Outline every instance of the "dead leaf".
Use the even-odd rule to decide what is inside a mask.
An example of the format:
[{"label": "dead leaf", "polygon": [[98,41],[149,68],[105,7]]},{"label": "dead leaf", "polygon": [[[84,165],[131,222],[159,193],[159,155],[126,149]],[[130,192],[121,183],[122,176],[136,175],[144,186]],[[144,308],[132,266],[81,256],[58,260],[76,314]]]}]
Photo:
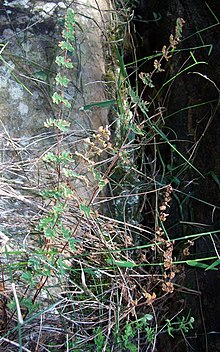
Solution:
[{"label": "dead leaf", "polygon": [[166,292],[167,293],[172,293],[174,291],[174,287],[172,283],[170,281],[168,282],[164,282],[162,285],[162,290]]}]

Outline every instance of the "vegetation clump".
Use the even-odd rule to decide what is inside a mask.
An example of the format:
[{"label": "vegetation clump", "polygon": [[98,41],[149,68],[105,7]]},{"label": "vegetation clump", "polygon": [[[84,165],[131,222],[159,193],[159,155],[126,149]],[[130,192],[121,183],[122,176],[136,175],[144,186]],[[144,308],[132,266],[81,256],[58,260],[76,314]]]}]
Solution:
[{"label": "vegetation clump", "polygon": [[[74,11],[68,8],[56,61],[58,71],[54,81],[56,89],[52,96],[55,113],[45,121],[44,127],[55,134],[55,142],[37,160],[40,175],[35,198],[20,198],[31,207],[34,203],[37,210],[28,225],[21,242],[16,242],[14,235],[5,234],[7,243],[2,247],[2,283],[0,287],[1,335],[0,342],[2,350],[37,351],[122,351],[127,352],[156,351],[161,337],[186,340],[188,332],[193,329],[194,319],[189,311],[184,309],[184,288],[181,283],[185,265],[216,271],[220,259],[215,255],[209,258],[194,258],[190,252],[198,235],[171,237],[166,225],[168,219],[173,210],[173,201],[177,202],[181,212],[181,202],[175,190],[181,181],[180,176],[186,168],[195,170],[202,177],[191,161],[178,148],[167,132],[163,107],[156,107],[157,98],[164,86],[171,84],[175,77],[168,80],[156,91],[153,77],[166,71],[166,64],[177,52],[185,22],[181,17],[177,19],[174,33],[170,35],[169,44],[162,47],[161,52],[146,58],[152,62],[152,72],[138,71],[138,84],[133,84],[128,72],[130,64],[126,64],[120,47],[111,42],[115,74],[115,96],[108,100],[85,106],[85,110],[111,105],[111,124],[100,126],[97,131],[89,131],[87,136],[77,140],[70,148],[68,142],[72,135],[69,113],[72,104],[66,92],[70,84],[69,73],[75,66],[71,59],[75,49],[75,31],[76,23]],[[168,147],[171,155],[170,164],[166,165],[163,159],[162,145]],[[184,70],[201,64],[191,52],[193,63]],[[177,157],[182,162],[176,166],[175,161]]]}]

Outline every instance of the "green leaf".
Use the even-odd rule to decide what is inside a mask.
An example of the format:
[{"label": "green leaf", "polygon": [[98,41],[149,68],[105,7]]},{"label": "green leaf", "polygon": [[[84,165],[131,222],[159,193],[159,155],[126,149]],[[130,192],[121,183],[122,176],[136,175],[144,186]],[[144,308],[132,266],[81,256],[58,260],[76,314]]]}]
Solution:
[{"label": "green leaf", "polygon": [[63,237],[67,239],[69,239],[71,235],[71,231],[67,228],[65,226],[61,225],[61,232]]},{"label": "green leaf", "polygon": [[118,64],[120,69],[120,72],[124,78],[127,78],[127,74],[126,69],[124,63],[124,61],[121,55],[120,54],[118,47],[116,45],[116,56],[118,60]]},{"label": "green leaf", "polygon": [[139,77],[145,85],[149,86],[149,88],[153,88],[154,86],[153,81],[152,83],[151,75],[148,73],[141,72],[139,75]]},{"label": "green leaf", "polygon": [[218,186],[219,188],[220,186],[220,180],[218,176],[212,171],[210,171],[210,174],[211,176]]},{"label": "green leaf", "polygon": [[69,131],[70,123],[70,122],[63,119],[55,119],[49,118],[51,119],[47,119],[45,123],[44,121],[44,126],[48,128],[51,127],[56,127],[61,131],[65,133]]},{"label": "green leaf", "polygon": [[58,157],[58,161],[64,163],[65,163],[72,160],[72,155],[69,151],[66,151],[62,152],[62,154]]},{"label": "green leaf", "polygon": [[40,268],[41,264],[40,260],[37,258],[32,256],[32,257],[29,258],[28,262],[28,266],[32,268],[31,269],[36,271]]},{"label": "green leaf", "polygon": [[54,237],[55,237],[56,233],[56,231],[55,230],[50,228],[49,226],[48,228],[44,229],[44,234],[46,238],[51,239]]},{"label": "green leaf", "polygon": [[68,28],[68,29],[73,31],[74,30],[75,22],[76,24],[75,18],[75,14],[73,10],[74,9],[68,8],[65,20],[65,27]]},{"label": "green leaf", "polygon": [[90,217],[90,213],[91,209],[90,207],[84,204],[80,204],[80,209],[84,214],[87,218]]},{"label": "green leaf", "polygon": [[47,72],[46,72],[42,70],[38,71],[37,71],[32,74],[34,77],[35,78],[39,80],[44,81],[46,82],[48,78],[48,76]]},{"label": "green leaf", "polygon": [[[194,260],[187,260],[186,263],[187,265],[203,269],[209,270],[211,269],[207,269],[211,266],[204,263]],[[218,269],[214,267],[210,270],[218,270]]]},{"label": "green leaf", "polygon": [[60,46],[62,50],[66,50],[72,52],[75,50],[75,49],[72,44],[68,41],[64,41],[66,40],[62,41],[61,41],[59,45]]},{"label": "green leaf", "polygon": [[49,226],[54,223],[54,218],[52,217],[47,216],[49,217],[45,217],[41,219],[40,220],[38,226],[39,229],[43,229],[48,227]]},{"label": "green leaf", "polygon": [[74,251],[76,250],[76,246],[75,245],[77,241],[73,238],[68,238],[68,243],[70,247],[71,250]]},{"label": "green leaf", "polygon": [[63,198],[66,198],[64,199],[68,198],[68,197],[73,195],[73,192],[71,188],[69,187],[64,183],[65,184],[61,184],[60,189],[61,189]]},{"label": "green leaf", "polygon": [[49,152],[43,156],[42,160],[46,162],[52,162],[56,163],[58,160],[57,156],[52,152]]},{"label": "green leaf", "polygon": [[151,314],[145,314],[144,319],[145,317],[146,321],[151,321],[153,319],[153,315]]},{"label": "green leaf", "polygon": [[65,274],[65,272],[63,264],[63,260],[62,256],[59,256],[58,263],[58,264],[60,271],[61,277],[64,278]]},{"label": "green leaf", "polygon": [[[28,308],[28,310],[29,314],[33,313],[35,311],[39,310],[39,304],[35,302],[33,305],[33,301],[31,297],[25,298],[23,297],[22,301],[21,299],[22,306]],[[33,286],[31,285],[33,288],[36,283],[32,281]]]},{"label": "green leaf", "polygon": [[173,334],[171,333],[175,330],[174,329],[171,324],[172,324],[170,320],[168,319],[166,319],[167,323],[167,327],[168,335],[174,338]]},{"label": "green leaf", "polygon": [[57,56],[55,61],[58,66],[62,66],[68,68],[66,69],[70,69],[74,67],[73,64],[69,58],[67,58],[67,59],[62,56]]},{"label": "green leaf", "polygon": [[58,190],[46,190],[44,191],[43,191],[40,193],[42,197],[46,198],[46,199],[50,198],[59,199],[62,195],[62,193]]},{"label": "green leaf", "polygon": [[62,163],[66,164],[68,162],[72,160],[72,154],[68,151],[64,151],[59,157],[52,152],[48,152],[42,159],[43,161],[48,162],[58,163]]},{"label": "green leaf", "polygon": [[59,215],[65,210],[66,206],[66,205],[62,203],[58,203],[58,204],[53,206],[52,209],[53,213],[54,211],[55,216],[58,216]]},{"label": "green leaf", "polygon": [[122,336],[123,341],[124,340],[129,337],[134,337],[135,335],[135,331],[131,325],[132,324],[127,322],[126,325],[125,330],[125,334],[126,335]]},{"label": "green leaf", "polygon": [[80,108],[81,112],[82,110],[84,111],[89,110],[94,107],[99,107],[103,108],[108,107],[112,105],[117,101],[115,100],[108,100],[104,101],[101,101],[93,102],[84,106]]},{"label": "green leaf", "polygon": [[181,182],[179,178],[174,176],[172,180],[172,183],[174,183],[178,186],[179,186]]},{"label": "green leaf", "polygon": [[136,266],[137,265],[133,262],[129,261],[117,261],[110,259],[108,259],[106,260],[108,264],[113,265],[115,265],[119,267],[130,268],[132,268]]},{"label": "green leaf", "polygon": [[95,330],[94,328],[94,333],[95,335],[94,340],[96,348],[96,352],[102,352],[103,350],[103,349],[105,342],[105,337],[102,332],[101,327],[99,327]]},{"label": "green leaf", "polygon": [[66,40],[69,40],[74,41],[75,37],[75,31],[72,24],[67,25],[69,24],[67,24],[66,26],[66,30],[65,28],[62,33],[62,37]]},{"label": "green leaf", "polygon": [[70,102],[65,98],[56,92],[55,91],[52,97],[53,103],[57,104],[57,105],[61,103],[62,104],[63,104],[68,108],[72,107],[71,106]]},{"label": "green leaf", "polygon": [[70,82],[70,78],[69,80],[65,75],[62,76],[59,72],[55,78],[57,85],[61,85],[62,86],[67,87]]},{"label": "green leaf", "polygon": [[33,277],[33,274],[29,271],[25,271],[27,272],[22,273],[21,278],[25,281],[29,283],[32,281]]},{"label": "green leaf", "polygon": [[209,270],[219,270],[215,267],[218,266],[220,263],[220,259],[218,259],[215,261],[205,269],[206,271]]},{"label": "green leaf", "polygon": [[129,128],[137,135],[143,136],[145,135],[144,131],[136,124],[134,123],[128,126],[128,128]]},{"label": "green leaf", "polygon": [[99,189],[102,190],[103,190],[103,189],[106,185],[106,180],[99,180]]}]

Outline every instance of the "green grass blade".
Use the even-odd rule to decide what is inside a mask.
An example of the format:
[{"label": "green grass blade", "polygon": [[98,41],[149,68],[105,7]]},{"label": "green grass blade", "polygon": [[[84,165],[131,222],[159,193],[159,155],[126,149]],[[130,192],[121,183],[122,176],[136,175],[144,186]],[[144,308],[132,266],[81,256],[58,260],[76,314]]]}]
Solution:
[{"label": "green grass blade", "polygon": [[91,108],[96,107],[104,108],[112,106],[116,101],[117,100],[108,100],[104,101],[101,101],[93,102],[84,106],[79,109],[82,111],[92,110],[91,109]]}]

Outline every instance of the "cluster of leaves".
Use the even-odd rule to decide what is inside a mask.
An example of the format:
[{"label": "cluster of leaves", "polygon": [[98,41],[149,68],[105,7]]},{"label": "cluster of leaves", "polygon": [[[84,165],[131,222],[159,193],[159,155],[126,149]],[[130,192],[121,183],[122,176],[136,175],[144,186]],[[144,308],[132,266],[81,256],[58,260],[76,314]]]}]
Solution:
[{"label": "cluster of leaves", "polygon": [[[157,330],[155,326],[152,326],[153,316],[150,314],[145,314],[143,317],[133,322],[128,321],[125,323],[122,331],[115,330],[113,334],[113,339],[110,343],[106,342],[106,338],[101,328],[99,326],[95,331],[95,336],[94,341],[97,351],[103,351],[103,347],[107,352],[111,352],[112,346],[114,346],[114,348],[123,352],[129,351],[130,352],[138,352],[138,345],[136,342],[138,339],[138,333],[145,342],[141,342],[147,346],[151,346],[153,349],[157,335]],[[185,317],[183,316],[173,321],[167,319],[164,329],[168,334],[170,336],[174,338],[174,333],[182,332],[183,334],[187,334],[191,328],[193,329],[194,318],[190,316]]]},{"label": "cluster of leaves", "polygon": [[62,55],[57,56],[56,61],[57,64],[60,69],[55,78],[56,85],[60,90],[60,92],[54,92],[52,99],[54,103],[58,106],[57,118],[53,119],[51,118],[46,121],[44,125],[48,128],[55,128],[57,135],[57,150],[48,152],[43,156],[42,160],[53,168],[57,174],[57,185],[52,189],[47,189],[42,192],[42,196],[46,199],[51,201],[53,205],[46,216],[40,219],[37,230],[42,231],[46,239],[54,240],[56,238],[63,237],[69,244],[74,251],[75,249],[71,234],[71,230],[66,226],[62,220],[63,215],[68,207],[68,200],[74,197],[74,192],[69,185],[67,181],[72,169],[73,162],[72,154],[67,150],[61,151],[61,144],[62,134],[69,132],[70,126],[70,122],[63,118],[65,111],[64,107],[68,109],[71,107],[71,103],[65,98],[65,89],[71,81],[67,78],[68,70],[72,69],[73,65],[68,55],[74,52],[74,48],[73,43],[75,39],[75,17],[73,10],[68,9],[64,25],[64,29],[62,33],[63,40],[59,44]]}]

